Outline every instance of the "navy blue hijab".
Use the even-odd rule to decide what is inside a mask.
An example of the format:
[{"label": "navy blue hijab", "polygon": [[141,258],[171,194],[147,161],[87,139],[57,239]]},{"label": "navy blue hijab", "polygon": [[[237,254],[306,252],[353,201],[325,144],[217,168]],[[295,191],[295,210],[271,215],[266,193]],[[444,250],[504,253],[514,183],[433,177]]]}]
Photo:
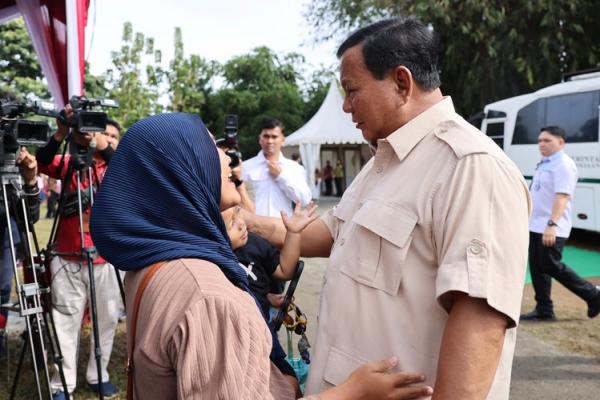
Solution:
[{"label": "navy blue hijab", "polygon": [[200,118],[191,114],[175,113],[157,115],[141,120],[129,128],[112,159],[94,204],[91,219],[91,233],[95,244],[101,256],[121,270],[135,270],[144,268],[160,261],[182,258],[198,258],[212,262],[218,266],[232,283],[248,291],[247,275],[239,265],[232,249],[220,211],[221,181],[220,161],[215,144]]}]

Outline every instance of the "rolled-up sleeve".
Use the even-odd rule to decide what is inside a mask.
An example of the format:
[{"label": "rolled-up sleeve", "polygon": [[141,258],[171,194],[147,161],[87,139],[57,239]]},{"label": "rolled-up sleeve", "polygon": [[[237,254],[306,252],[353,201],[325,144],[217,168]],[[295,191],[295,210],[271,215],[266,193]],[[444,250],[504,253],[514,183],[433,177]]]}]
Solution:
[{"label": "rolled-up sleeve", "polygon": [[329,231],[331,236],[334,240],[338,237],[339,225],[340,220],[335,216],[335,212],[336,208],[334,207],[323,214],[320,219],[325,225]]},{"label": "rolled-up sleeve", "polygon": [[504,314],[512,321],[512,327],[518,323],[527,262],[528,242],[528,220],[531,207],[528,190],[524,181],[515,166],[486,154],[472,154],[458,160],[455,169],[449,173],[448,179],[436,192],[433,198],[433,232],[439,268],[436,279],[436,296],[441,305],[448,310],[447,294],[452,291],[464,292],[472,297],[485,299],[491,307]]}]

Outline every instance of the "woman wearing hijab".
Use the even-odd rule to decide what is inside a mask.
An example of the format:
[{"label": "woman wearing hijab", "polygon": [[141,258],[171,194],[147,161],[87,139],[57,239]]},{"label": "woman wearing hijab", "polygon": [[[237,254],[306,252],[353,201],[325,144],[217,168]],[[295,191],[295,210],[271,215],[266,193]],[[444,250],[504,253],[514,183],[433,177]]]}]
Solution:
[{"label": "woman wearing hijab", "polygon": [[[293,399],[294,391],[269,360],[272,343],[269,330],[255,300],[249,292],[246,274],[233,253],[220,212],[239,203],[240,198],[230,177],[229,158],[217,148],[199,117],[180,113],[158,115],[139,121],[129,129],[113,158],[94,206],[91,221],[91,231],[99,252],[114,265],[128,272],[125,279],[128,320],[128,349],[132,384],[128,389],[128,398],[147,399]],[[365,399],[374,398],[409,399],[430,394],[430,389],[422,386],[402,386],[424,380],[419,374],[388,373],[398,362],[394,358],[368,364],[355,371],[346,382],[319,395],[319,399]]]}]

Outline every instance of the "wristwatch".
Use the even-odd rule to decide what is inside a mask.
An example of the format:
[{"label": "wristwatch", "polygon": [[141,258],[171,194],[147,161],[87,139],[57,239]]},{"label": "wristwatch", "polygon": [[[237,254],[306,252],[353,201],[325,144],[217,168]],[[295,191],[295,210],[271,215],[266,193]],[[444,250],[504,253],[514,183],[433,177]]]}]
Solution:
[{"label": "wristwatch", "polygon": [[558,227],[558,224],[551,219],[550,218],[547,222],[547,226],[551,226],[550,227],[554,226]]}]

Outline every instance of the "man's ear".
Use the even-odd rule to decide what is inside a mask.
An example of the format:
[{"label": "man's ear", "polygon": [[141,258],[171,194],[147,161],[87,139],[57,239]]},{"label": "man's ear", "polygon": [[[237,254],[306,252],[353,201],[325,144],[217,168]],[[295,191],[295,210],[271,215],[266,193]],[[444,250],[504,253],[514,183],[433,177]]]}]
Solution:
[{"label": "man's ear", "polygon": [[391,75],[392,73],[391,79],[392,78],[396,87],[396,90],[404,105],[413,94],[414,84],[411,71],[406,67],[402,65],[399,65],[392,70]]}]

